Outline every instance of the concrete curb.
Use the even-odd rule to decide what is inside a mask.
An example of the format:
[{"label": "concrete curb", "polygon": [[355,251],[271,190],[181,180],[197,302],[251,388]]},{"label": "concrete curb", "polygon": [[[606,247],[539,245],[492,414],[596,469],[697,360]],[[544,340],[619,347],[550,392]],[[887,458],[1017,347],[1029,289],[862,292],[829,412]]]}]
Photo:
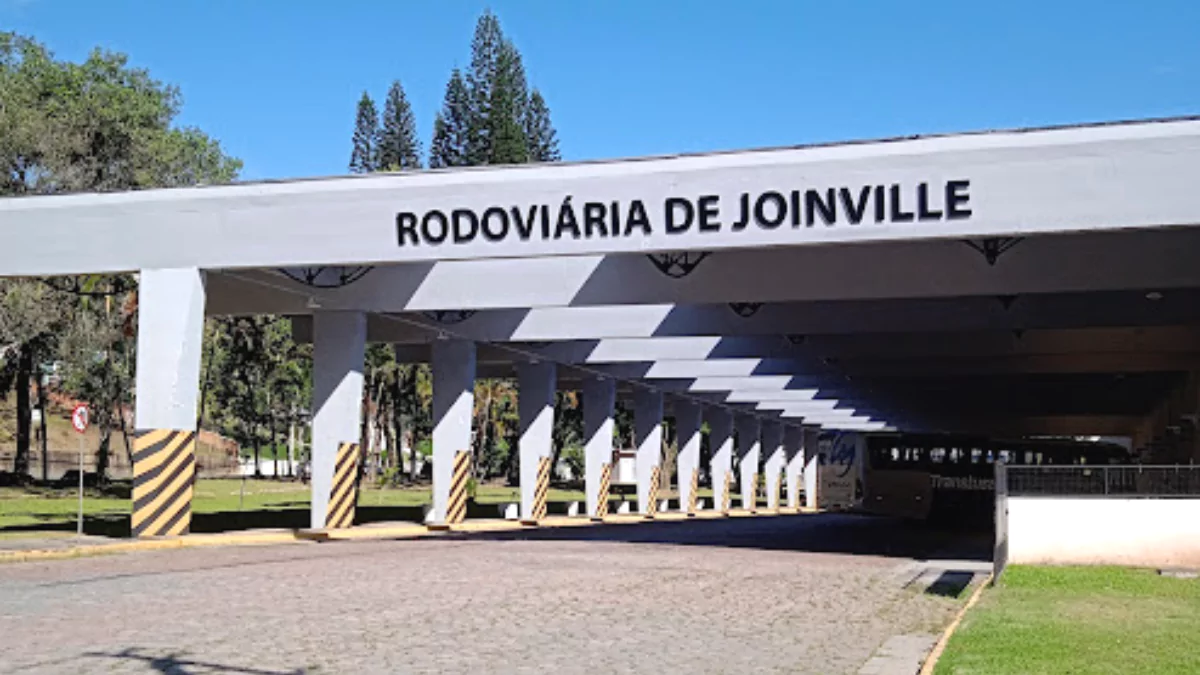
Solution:
[{"label": "concrete curb", "polygon": [[203,534],[189,535],[182,537],[126,541],[108,544],[94,544],[57,549],[36,549],[0,552],[0,563],[41,561],[155,550],[220,546],[254,545],[294,543],[302,540],[294,530],[261,532]]},{"label": "concrete curb", "polygon": [[919,671],[919,675],[932,675],[940,658],[953,634],[957,629],[967,612],[977,603],[983,592],[991,583],[993,579],[993,575],[989,573],[974,591],[966,604],[959,611],[953,620],[940,637]]},{"label": "concrete curb", "polygon": [[[684,513],[670,512],[659,513],[656,519],[649,520],[639,514],[609,515],[599,523],[585,516],[550,516],[531,526],[518,521],[479,519],[448,526],[434,527],[413,523],[373,524],[333,530],[288,530],[193,534],[169,538],[122,541],[114,543],[81,545],[59,549],[36,549],[0,552],[0,563],[43,561],[144,551],[187,548],[362,540],[411,539],[439,536],[447,532],[460,533],[516,531],[549,528],[644,524],[658,522],[684,522],[702,519],[716,519],[727,517],[718,511],[700,511],[693,518]],[[765,512],[751,513],[742,511],[728,514],[740,518],[771,517],[800,514]]]}]

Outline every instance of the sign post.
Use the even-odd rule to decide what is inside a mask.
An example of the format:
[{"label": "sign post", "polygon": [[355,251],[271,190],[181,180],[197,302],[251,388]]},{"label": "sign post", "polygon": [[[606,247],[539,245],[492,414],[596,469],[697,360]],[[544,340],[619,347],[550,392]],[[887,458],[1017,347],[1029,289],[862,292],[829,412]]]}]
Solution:
[{"label": "sign post", "polygon": [[79,479],[77,536],[82,537],[83,533],[84,489],[84,475],[85,433],[89,423],[89,411],[86,405],[80,404],[75,407],[72,413],[72,425],[79,436]]}]

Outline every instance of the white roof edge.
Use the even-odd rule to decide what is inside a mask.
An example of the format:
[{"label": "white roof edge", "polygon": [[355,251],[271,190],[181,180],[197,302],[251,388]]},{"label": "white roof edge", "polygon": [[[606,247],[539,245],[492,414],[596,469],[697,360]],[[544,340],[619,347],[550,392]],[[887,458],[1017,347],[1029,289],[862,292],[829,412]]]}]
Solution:
[{"label": "white roof edge", "polygon": [[118,192],[0,198],[0,210],[19,210],[100,201],[132,202],[253,196],[356,189],[393,189],[400,183],[423,185],[451,185],[457,182],[496,183],[515,177],[552,179],[607,174],[618,169],[651,174],[660,164],[665,169],[731,168],[743,164],[767,164],[861,158],[875,154],[884,155],[995,148],[1005,146],[1019,147],[1158,138],[1180,135],[1200,135],[1200,115],[1006,129],[983,130],[864,139],[781,146],[564,162],[427,169],[417,171],[271,179],[224,184]]}]

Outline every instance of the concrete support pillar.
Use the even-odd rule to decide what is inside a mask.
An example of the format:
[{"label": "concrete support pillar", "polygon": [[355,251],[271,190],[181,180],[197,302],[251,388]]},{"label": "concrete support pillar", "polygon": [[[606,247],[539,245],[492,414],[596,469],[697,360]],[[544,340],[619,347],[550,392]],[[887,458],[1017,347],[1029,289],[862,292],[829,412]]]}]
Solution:
[{"label": "concrete support pillar", "polygon": [[601,518],[607,515],[608,494],[611,478],[614,438],[615,381],[611,379],[589,378],[584,381],[582,386],[585,447],[585,485],[588,516],[594,518]]},{"label": "concrete support pillar", "polygon": [[680,499],[680,511],[691,514],[695,514],[700,468],[701,423],[701,406],[692,401],[683,399],[678,399],[673,402],[675,416],[676,434],[679,449],[677,461]]},{"label": "concrete support pillar", "polygon": [[787,508],[796,509],[800,508],[799,497],[801,482],[804,469],[805,454],[803,448],[803,434],[801,426],[786,426],[784,432],[784,447],[786,459],[786,465],[785,469],[786,481]]},{"label": "concrete support pillar", "polygon": [[133,444],[133,486],[132,533],[136,537],[186,534],[190,529],[195,460],[195,437],[206,295],[204,273],[196,268],[143,270],[140,275],[135,416],[136,435]]},{"label": "concrete support pillar", "polygon": [[742,508],[754,512],[757,506],[756,497],[757,476],[759,469],[761,445],[760,436],[760,422],[758,418],[748,415],[739,418],[737,422],[738,466],[740,477],[742,504]]},{"label": "concrete support pillar", "polygon": [[637,444],[636,465],[638,508],[641,515],[653,516],[657,512],[659,470],[662,454],[662,433],[663,397],[661,392],[638,388],[634,394],[635,437]]},{"label": "concrete support pillar", "polygon": [[804,475],[806,498],[806,506],[810,509],[817,509],[819,502],[818,494],[819,488],[819,460],[818,443],[819,427],[804,426],[802,432],[802,452],[806,460]]},{"label": "concrete support pillar", "polygon": [[519,464],[522,519],[536,521],[546,516],[546,496],[552,452],[552,435],[554,418],[556,383],[556,365],[552,362],[524,363],[518,365],[518,404],[520,435],[519,444]]},{"label": "concrete support pillar", "polygon": [[733,431],[733,418],[729,409],[714,407],[707,410],[707,419],[709,427],[709,440],[711,457],[710,470],[714,504],[713,509],[721,511],[727,510],[731,500],[732,483]]},{"label": "concrete support pillar", "polygon": [[318,311],[313,315],[313,409],[311,462],[311,528],[347,527],[353,522],[354,508],[357,501],[356,482],[358,470],[360,425],[366,333],[366,316],[360,312]]},{"label": "concrete support pillar", "polygon": [[432,349],[433,429],[432,439],[433,453],[433,508],[429,519],[435,523],[457,523],[465,516],[465,490],[460,453],[470,453],[476,365],[476,346],[473,341],[456,339],[434,341]]},{"label": "concrete support pillar", "polygon": [[781,506],[780,499],[780,492],[786,458],[783,443],[783,428],[779,422],[769,421],[763,423],[761,435],[764,457],[765,487],[767,494],[767,505],[768,509],[777,511]]}]

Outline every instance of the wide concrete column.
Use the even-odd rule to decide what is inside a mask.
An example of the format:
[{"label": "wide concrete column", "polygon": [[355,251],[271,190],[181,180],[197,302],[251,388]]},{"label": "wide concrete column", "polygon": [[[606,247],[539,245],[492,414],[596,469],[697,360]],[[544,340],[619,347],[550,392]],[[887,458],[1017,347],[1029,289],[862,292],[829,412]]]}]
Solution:
[{"label": "wide concrete column", "polygon": [[311,497],[310,520],[311,528],[342,527],[352,524],[354,506],[357,501],[356,487],[366,334],[366,317],[362,312],[318,311],[313,315],[313,409],[311,463]]},{"label": "wide concrete column", "polygon": [[819,488],[819,454],[818,449],[820,427],[806,426],[802,430],[802,451],[805,457],[805,463],[804,478],[807,509],[817,509],[819,502],[818,494]]},{"label": "wide concrete column", "polygon": [[677,461],[680,499],[680,511],[694,514],[699,482],[701,433],[701,405],[686,399],[676,399],[673,403],[676,428],[676,433],[679,450]]},{"label": "wide concrete column", "polygon": [[725,510],[725,505],[730,496],[727,492],[727,487],[732,488],[731,474],[734,442],[733,431],[733,417],[728,409],[716,407],[707,409],[706,418],[709,426],[710,462],[710,471],[713,494],[713,510]]},{"label": "wide concrete column", "polygon": [[801,482],[804,469],[805,453],[803,447],[803,435],[802,426],[785,426],[783,442],[786,460],[785,472],[786,480],[787,508],[796,509],[800,508],[799,497]]},{"label": "wide concrete column", "polygon": [[582,385],[585,450],[585,485],[588,516],[595,518],[606,516],[614,445],[614,435],[615,381],[609,378],[587,378]]},{"label": "wide concrete column", "polygon": [[[432,347],[433,430],[432,437],[433,461],[433,505],[429,520],[435,523],[459,522],[465,513],[465,480],[462,473],[464,459],[455,460],[460,454],[470,452],[476,366],[476,346],[473,341],[457,339],[435,340]],[[460,470],[456,480],[456,465]]]},{"label": "wide concrete column", "polygon": [[136,435],[133,444],[133,486],[132,534],[139,537],[186,534],[190,529],[195,460],[195,440],[206,293],[204,273],[196,268],[141,270],[139,292],[135,418]]},{"label": "wide concrete column", "polygon": [[761,442],[760,437],[760,422],[758,418],[748,415],[742,415],[737,420],[737,439],[738,467],[740,478],[742,508],[754,512],[756,508],[756,495],[757,475],[759,470]]},{"label": "wide concrete column", "polygon": [[764,456],[765,488],[767,493],[768,509],[775,510],[780,509],[780,488],[786,459],[783,444],[783,428],[779,422],[771,421],[765,421],[762,426],[761,439]]},{"label": "wide concrete column", "polygon": [[552,455],[552,439],[556,385],[556,364],[552,362],[518,363],[518,405],[520,436],[519,441],[519,462],[521,502],[522,519],[536,521],[546,516],[546,494],[550,466],[543,470],[543,463],[548,464]]},{"label": "wide concrete column", "polygon": [[656,482],[662,456],[662,435],[663,395],[660,391],[637,388],[634,393],[634,408],[635,438],[637,443],[636,464],[637,492],[639,513],[653,516],[657,510],[658,488]]}]

